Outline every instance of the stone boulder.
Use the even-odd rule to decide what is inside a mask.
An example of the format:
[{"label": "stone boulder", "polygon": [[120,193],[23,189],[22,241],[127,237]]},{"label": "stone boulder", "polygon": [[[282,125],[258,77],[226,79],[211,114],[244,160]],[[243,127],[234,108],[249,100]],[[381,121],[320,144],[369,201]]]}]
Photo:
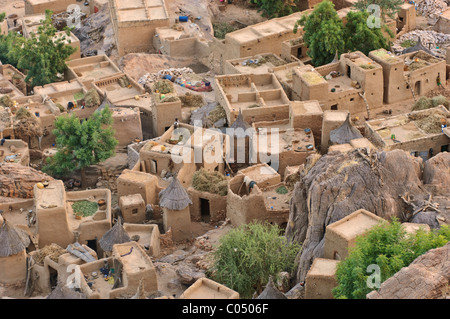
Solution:
[{"label": "stone boulder", "polygon": [[401,150],[374,152],[367,154],[358,149],[347,153],[334,152],[324,155],[319,158],[310,156],[309,160],[315,158],[315,163],[307,163],[300,173],[300,181],[296,183],[290,203],[290,214],[286,234],[287,240],[302,243],[302,249],[297,257],[298,265],[296,282],[304,282],[307,273],[315,257],[323,257],[324,239],[326,226],[339,220],[359,209],[364,209],[386,219],[396,217],[402,222],[407,221],[412,216],[405,216],[405,212],[410,208],[400,197],[408,194],[415,199],[425,199],[429,196],[421,180],[421,159],[413,157],[409,154]]},{"label": "stone boulder", "polygon": [[407,267],[403,268],[393,276],[382,283],[381,288],[377,291],[373,291],[367,295],[367,299],[441,299],[450,297],[450,291],[448,290],[450,282],[450,241],[445,246],[431,250],[420,256]]},{"label": "stone boulder", "polygon": [[436,155],[428,160],[424,163],[423,176],[423,181],[426,187],[433,191],[435,195],[441,195],[448,196],[450,193],[450,152],[441,152]]},{"label": "stone boulder", "polygon": [[24,166],[16,163],[4,163],[0,165],[0,196],[15,198],[33,198],[33,188],[36,183],[40,182],[53,180],[52,177],[28,166]]}]

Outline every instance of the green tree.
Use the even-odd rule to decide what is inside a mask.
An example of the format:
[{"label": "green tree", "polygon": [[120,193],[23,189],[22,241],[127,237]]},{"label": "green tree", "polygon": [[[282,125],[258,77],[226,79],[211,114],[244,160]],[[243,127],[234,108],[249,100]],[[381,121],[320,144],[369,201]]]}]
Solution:
[{"label": "green tree", "polygon": [[357,238],[356,245],[351,249],[347,258],[338,264],[336,274],[338,285],[333,291],[335,298],[354,299],[365,299],[367,294],[373,290],[367,286],[367,279],[369,275],[366,268],[373,263],[380,267],[381,283],[395,274],[403,267],[407,266],[419,256],[431,249],[443,246],[450,240],[450,228],[447,226],[442,226],[439,230],[435,230],[428,232],[421,230],[414,234],[407,234],[400,222],[395,219],[391,222],[377,225],[367,232],[365,236]]},{"label": "green tree", "polygon": [[86,178],[85,169],[89,166],[103,161],[115,154],[115,148],[119,142],[114,137],[114,131],[111,126],[113,122],[112,113],[107,106],[100,111],[95,111],[89,119],[85,120],[80,120],[75,114],[60,116],[55,120],[55,128],[52,133],[56,136],[56,143],[57,151],[55,155],[47,159],[47,165],[42,169],[51,174],[62,177],[73,171],[81,170],[81,175],[82,183],[85,184]]},{"label": "green tree", "polygon": [[347,51],[360,51],[367,55],[368,55],[370,51],[376,50],[382,48],[389,49],[388,42],[384,36],[380,28],[369,28],[367,21],[369,14],[367,11],[357,11],[355,12],[351,11],[346,15],[347,21],[344,29],[345,49]]},{"label": "green tree", "polygon": [[295,258],[299,250],[299,243],[288,243],[285,237],[280,235],[280,227],[266,223],[254,222],[234,229],[221,238],[219,245],[213,254],[213,264],[212,268],[208,270],[208,276],[217,281],[238,292],[242,298],[251,298],[255,291],[259,294],[267,283],[271,275],[277,278],[278,274],[283,271],[291,272],[294,268]]},{"label": "green tree", "polygon": [[255,4],[259,10],[263,12],[262,16],[269,18],[273,18],[285,16],[293,13],[299,11],[297,6],[298,0],[251,0],[250,3]]},{"label": "green tree", "polygon": [[17,32],[10,32],[6,35],[0,35],[0,59],[3,64],[10,64],[17,68],[18,60],[18,59],[17,55],[13,53],[13,48],[17,38],[20,37]]},{"label": "green tree", "polygon": [[386,21],[387,18],[395,19],[395,14],[399,11],[401,6],[405,2],[402,0],[360,0],[354,4],[355,8],[361,11],[368,11],[370,5],[376,5],[380,7],[379,12],[371,10],[371,14],[376,17],[378,14],[382,21]]},{"label": "green tree", "polygon": [[339,55],[344,52],[345,47],[344,34],[344,30],[342,22],[337,13],[332,2],[328,0],[324,0],[316,6],[312,13],[308,15],[303,15],[301,19],[296,22],[294,29],[294,33],[297,33],[299,26],[303,26],[303,38],[305,43],[309,49],[307,54],[311,57],[313,66],[320,66],[331,62],[337,51]]},{"label": "green tree", "polygon": [[27,75],[25,81],[33,87],[55,82],[61,79],[61,76],[67,68],[65,61],[76,49],[67,44],[66,39],[69,44],[71,39],[66,37],[70,35],[70,29],[66,28],[64,33],[57,35],[58,30],[52,25],[52,11],[46,10],[45,17],[42,25],[38,27],[37,33],[31,33],[29,38],[21,37],[16,37],[11,54],[17,56],[17,67],[21,69],[27,70]]}]

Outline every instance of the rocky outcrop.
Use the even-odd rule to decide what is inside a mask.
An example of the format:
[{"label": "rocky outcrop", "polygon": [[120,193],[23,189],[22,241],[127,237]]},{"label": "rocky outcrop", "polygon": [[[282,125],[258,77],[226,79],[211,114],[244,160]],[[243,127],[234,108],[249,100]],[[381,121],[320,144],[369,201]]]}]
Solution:
[{"label": "rocky outcrop", "polygon": [[448,196],[450,193],[450,152],[441,152],[424,163],[423,177],[423,181],[427,188],[433,191],[434,195],[441,195]]},{"label": "rocky outcrop", "polygon": [[41,172],[30,167],[14,163],[4,163],[0,165],[0,196],[16,198],[33,198],[33,188],[36,183],[40,182],[53,180],[53,178],[48,175]]},{"label": "rocky outcrop", "polygon": [[302,249],[297,258],[298,263],[297,282],[303,282],[315,257],[323,257],[324,238],[326,226],[341,219],[359,209],[365,209],[383,218],[389,219],[395,216],[402,221],[407,221],[412,217],[405,214],[411,209],[401,197],[407,195],[416,200],[426,200],[429,195],[421,182],[421,159],[412,157],[406,152],[399,150],[376,152],[365,154],[360,149],[347,153],[334,152],[321,156],[314,165],[307,164],[305,169],[301,172],[300,180],[295,186],[290,204],[290,214],[286,234],[289,241],[296,241],[302,243]]},{"label": "rocky outcrop", "polygon": [[431,250],[420,256],[407,267],[403,268],[392,277],[388,279],[383,283],[378,291],[373,291],[367,295],[367,299],[431,299],[450,298],[450,243],[447,243],[445,246]]}]

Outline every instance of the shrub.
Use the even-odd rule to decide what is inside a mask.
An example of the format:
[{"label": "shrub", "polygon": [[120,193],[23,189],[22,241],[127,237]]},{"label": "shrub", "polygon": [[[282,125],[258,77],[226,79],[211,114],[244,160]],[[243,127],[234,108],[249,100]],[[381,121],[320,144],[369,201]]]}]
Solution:
[{"label": "shrub", "polygon": [[432,103],[430,99],[424,96],[421,96],[415,103],[412,109],[412,111],[422,110],[427,109],[432,107]]},{"label": "shrub", "polygon": [[431,99],[432,106],[435,107],[441,105],[442,105],[448,109],[449,107],[449,103],[446,97],[439,95],[440,96],[436,96]]},{"label": "shrub", "polygon": [[225,39],[225,36],[226,34],[237,30],[238,28],[231,25],[227,23],[216,23],[218,24],[213,24],[214,33],[214,37],[218,38],[219,39]]},{"label": "shrub", "polygon": [[223,196],[227,196],[228,184],[228,179],[224,175],[219,172],[215,171],[214,172],[210,172],[202,168],[193,174],[192,183],[193,188],[199,191],[205,191],[210,193],[217,194]]},{"label": "shrub", "polygon": [[238,292],[242,298],[251,298],[254,292],[261,293],[263,288],[267,283],[270,276],[274,276],[275,281],[278,277],[279,273],[283,271],[291,272],[294,268],[295,264],[295,258],[300,248],[298,243],[288,243],[286,238],[280,235],[280,227],[266,223],[253,222],[234,229],[221,238],[219,245],[213,253],[213,266],[208,270],[207,275],[212,279]]},{"label": "shrub", "polygon": [[367,280],[369,275],[366,271],[368,266],[372,264],[380,266],[381,282],[391,277],[403,267],[407,266],[419,256],[432,249],[445,245],[450,239],[450,229],[446,226],[442,226],[439,230],[435,230],[428,232],[421,230],[414,234],[408,234],[400,223],[395,218],[392,222],[379,224],[367,232],[365,236],[357,238],[355,246],[351,249],[347,258],[338,264],[336,274],[338,285],[333,291],[334,298],[355,299],[365,299],[367,294],[373,290],[367,286]]},{"label": "shrub", "polygon": [[72,207],[73,211],[75,214],[79,214],[84,217],[91,216],[96,213],[98,209],[98,205],[96,202],[86,201],[88,200],[84,200],[82,201],[78,201],[74,203],[73,203]]}]

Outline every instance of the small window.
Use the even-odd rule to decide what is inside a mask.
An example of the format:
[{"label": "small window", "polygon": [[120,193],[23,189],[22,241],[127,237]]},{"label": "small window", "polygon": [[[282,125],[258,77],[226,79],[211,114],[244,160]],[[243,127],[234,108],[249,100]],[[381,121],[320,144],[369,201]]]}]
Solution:
[{"label": "small window", "polygon": [[338,105],[336,104],[331,106],[331,110],[338,110]]},{"label": "small window", "polygon": [[132,209],[132,214],[137,214],[138,213],[138,209],[136,208],[134,209]]},{"label": "small window", "polygon": [[354,98],[350,98],[350,101],[353,102],[354,100]]}]

